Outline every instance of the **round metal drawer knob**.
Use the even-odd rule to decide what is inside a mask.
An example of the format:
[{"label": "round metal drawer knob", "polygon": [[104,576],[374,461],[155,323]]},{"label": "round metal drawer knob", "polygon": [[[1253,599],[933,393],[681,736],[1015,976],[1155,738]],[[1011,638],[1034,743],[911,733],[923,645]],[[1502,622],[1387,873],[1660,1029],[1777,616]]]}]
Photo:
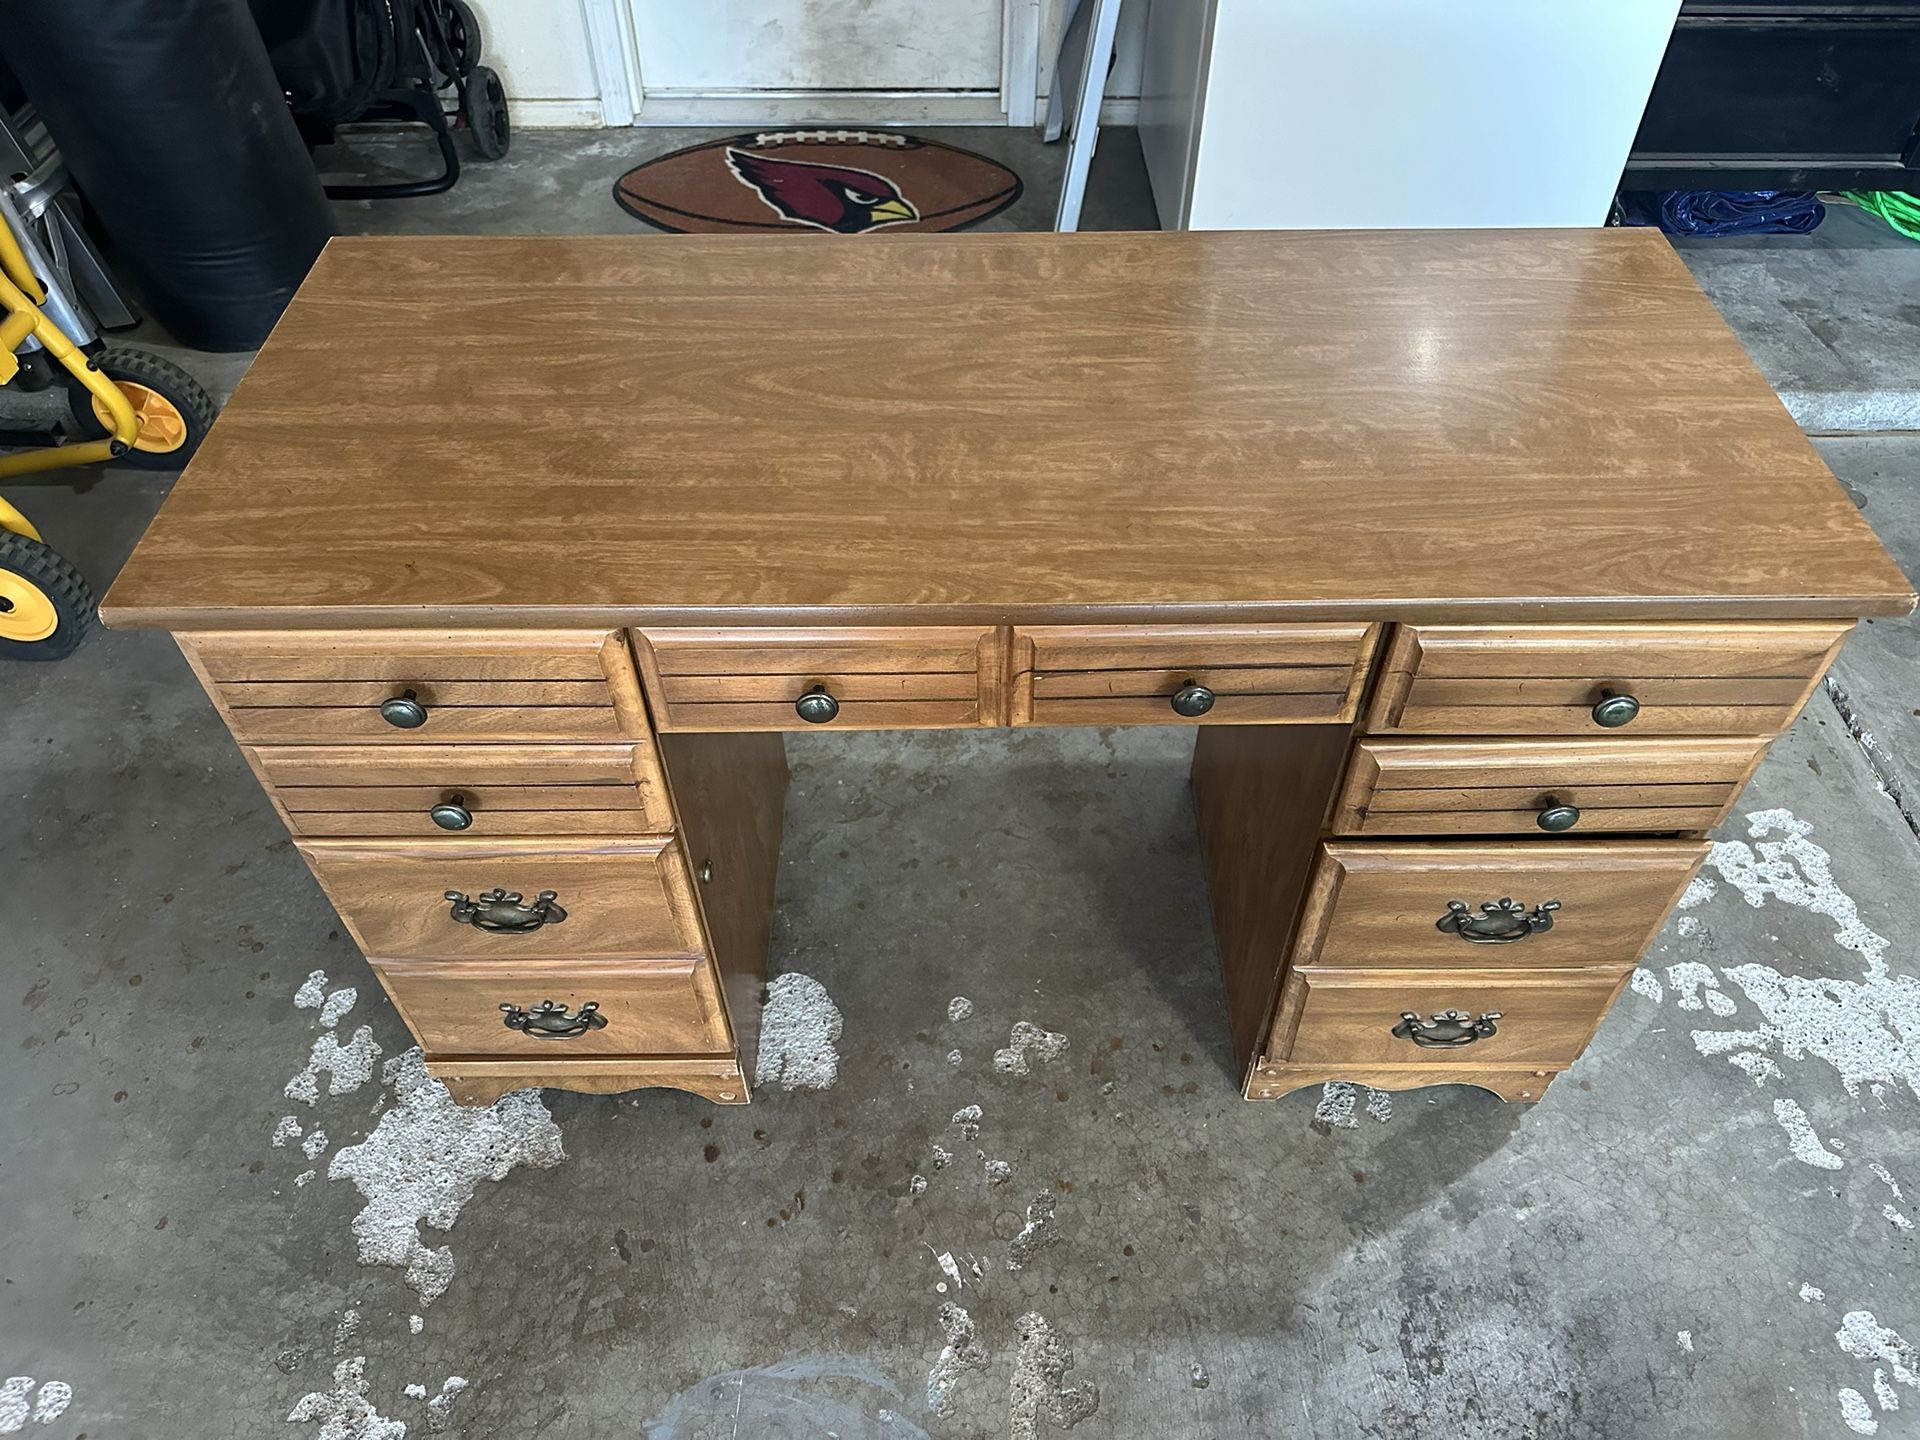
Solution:
[{"label": "round metal drawer knob", "polygon": [[428,718],[428,709],[418,699],[415,690],[409,689],[398,696],[392,697],[382,702],[379,707],[380,716],[389,724],[402,729],[417,729],[424,725]]},{"label": "round metal drawer knob", "polygon": [[1574,829],[1582,814],[1576,806],[1557,802],[1553,797],[1548,797],[1546,805],[1537,815],[1537,825],[1541,830],[1551,833],[1561,833]]},{"label": "round metal drawer knob", "polygon": [[1640,702],[1631,694],[1617,693],[1610,689],[1603,689],[1599,701],[1592,707],[1591,715],[1596,724],[1606,728],[1618,728],[1626,725],[1636,718],[1640,711]]},{"label": "round metal drawer knob", "polygon": [[463,795],[454,795],[430,808],[429,816],[435,825],[446,831],[463,831],[471,827],[473,820],[472,813],[465,807]]},{"label": "round metal drawer knob", "polygon": [[839,702],[827,692],[824,686],[816,685],[794,703],[796,712],[803,721],[812,724],[823,724],[832,721],[840,711]]},{"label": "round metal drawer knob", "polygon": [[1212,690],[1189,679],[1171,696],[1171,706],[1175,713],[1185,718],[1197,718],[1209,712],[1215,704],[1216,696]]}]

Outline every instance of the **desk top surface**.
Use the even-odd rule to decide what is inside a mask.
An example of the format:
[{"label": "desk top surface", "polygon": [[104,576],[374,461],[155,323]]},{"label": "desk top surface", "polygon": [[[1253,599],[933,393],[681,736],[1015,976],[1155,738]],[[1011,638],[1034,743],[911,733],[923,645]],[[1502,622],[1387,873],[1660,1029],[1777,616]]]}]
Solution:
[{"label": "desk top surface", "polygon": [[107,598],[109,622],[134,627],[1207,620],[1840,617],[1904,613],[1911,588],[1660,235],[1617,231],[1024,234],[870,237],[427,237],[338,239],[328,247]]}]

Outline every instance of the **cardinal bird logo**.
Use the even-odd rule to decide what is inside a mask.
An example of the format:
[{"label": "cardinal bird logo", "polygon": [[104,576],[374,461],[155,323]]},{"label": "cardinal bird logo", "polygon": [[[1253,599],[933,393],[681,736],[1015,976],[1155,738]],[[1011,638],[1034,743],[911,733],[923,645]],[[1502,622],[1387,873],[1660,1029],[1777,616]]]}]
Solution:
[{"label": "cardinal bird logo", "polygon": [[725,153],[729,169],[740,182],[756,192],[769,207],[786,219],[836,233],[855,234],[920,219],[920,213],[889,179],[864,169],[783,159],[729,147]]}]

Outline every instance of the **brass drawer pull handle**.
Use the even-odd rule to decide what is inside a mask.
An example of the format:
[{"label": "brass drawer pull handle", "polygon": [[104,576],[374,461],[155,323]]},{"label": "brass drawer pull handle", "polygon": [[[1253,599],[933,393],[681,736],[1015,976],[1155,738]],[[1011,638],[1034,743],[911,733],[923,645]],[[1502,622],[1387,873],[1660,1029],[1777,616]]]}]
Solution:
[{"label": "brass drawer pull handle", "polygon": [[1562,833],[1572,830],[1581,819],[1581,812],[1576,806],[1559,801],[1556,797],[1549,795],[1544,798],[1543,807],[1538,813],[1536,823],[1541,830],[1551,833]]},{"label": "brass drawer pull handle", "polygon": [[419,701],[415,690],[407,689],[397,696],[391,697],[380,704],[379,713],[386,722],[395,727],[408,730],[420,728],[428,721],[428,708]]},{"label": "brass drawer pull handle", "polygon": [[1210,688],[1188,679],[1171,696],[1171,706],[1175,713],[1185,718],[1197,718],[1209,712],[1215,704],[1216,695]]},{"label": "brass drawer pull handle", "polygon": [[1420,1048],[1460,1048],[1497,1034],[1496,1021],[1503,1017],[1501,1012],[1486,1012],[1474,1020],[1467,1012],[1447,1010],[1434,1014],[1431,1020],[1423,1021],[1416,1012],[1404,1012],[1391,1032],[1396,1038],[1409,1039]]},{"label": "brass drawer pull handle", "polygon": [[1634,720],[1640,712],[1640,702],[1631,694],[1603,688],[1590,713],[1595,723],[1605,728],[1620,728]]},{"label": "brass drawer pull handle", "polygon": [[1561,909],[1561,902],[1554,900],[1544,902],[1528,912],[1522,904],[1508,897],[1495,902],[1483,902],[1480,915],[1474,915],[1465,903],[1456,900],[1448,901],[1448,913],[1435,923],[1438,930],[1456,934],[1466,941],[1477,944],[1504,944],[1515,943],[1551,929],[1554,922],[1552,913]]},{"label": "brass drawer pull handle", "polygon": [[522,894],[495,888],[471,899],[463,892],[452,890],[445,892],[444,898],[451,903],[450,917],[455,923],[468,924],[485,931],[496,933],[521,933],[536,930],[549,923],[557,924],[567,919],[567,911],[557,903],[557,891],[541,891],[531,904],[524,903]]},{"label": "brass drawer pull handle", "polygon": [[817,684],[795,702],[795,711],[803,721],[812,724],[823,724],[832,721],[840,711],[839,702],[827,692],[825,686]]},{"label": "brass drawer pull handle", "polygon": [[606,1017],[600,1013],[597,1002],[586,1002],[575,1015],[568,1014],[566,1008],[548,999],[529,1010],[510,1004],[500,1005],[505,1027],[536,1038],[573,1038],[608,1025]]},{"label": "brass drawer pull handle", "polygon": [[446,831],[464,831],[473,825],[473,817],[466,805],[464,795],[454,794],[430,808],[428,814],[435,825]]}]

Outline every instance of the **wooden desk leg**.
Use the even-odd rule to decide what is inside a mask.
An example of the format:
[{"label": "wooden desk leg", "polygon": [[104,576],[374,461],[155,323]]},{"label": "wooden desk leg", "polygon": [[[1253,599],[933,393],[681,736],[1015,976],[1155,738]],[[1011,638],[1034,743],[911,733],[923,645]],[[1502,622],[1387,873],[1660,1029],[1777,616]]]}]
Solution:
[{"label": "wooden desk leg", "polygon": [[1250,1073],[1273,1012],[1299,912],[1314,865],[1328,810],[1346,765],[1352,728],[1345,725],[1223,725],[1198,728],[1191,779],[1224,979],[1236,1062],[1243,1081]]},{"label": "wooden desk leg", "polygon": [[788,769],[780,733],[664,733],[658,740],[688,859],[695,876],[714,959],[720,970],[744,1080],[750,1085],[755,1069]]}]

